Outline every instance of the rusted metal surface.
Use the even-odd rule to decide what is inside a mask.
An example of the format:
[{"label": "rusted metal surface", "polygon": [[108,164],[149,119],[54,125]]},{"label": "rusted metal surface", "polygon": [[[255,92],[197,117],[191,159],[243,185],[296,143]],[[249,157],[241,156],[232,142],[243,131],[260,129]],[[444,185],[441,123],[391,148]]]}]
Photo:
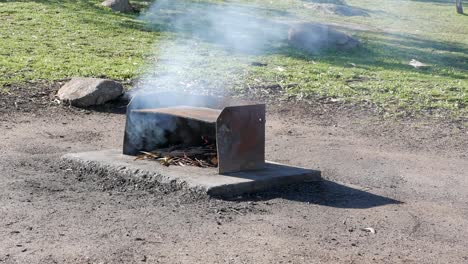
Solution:
[{"label": "rusted metal surface", "polygon": [[[219,110],[213,110],[199,109],[191,114],[186,112],[189,108],[169,108],[165,109],[134,110],[127,113],[123,150],[123,154],[130,155],[138,155],[142,151],[151,151],[162,148],[179,145],[186,146],[199,146],[207,143],[216,141],[216,129],[214,116],[218,117]],[[200,116],[203,112],[206,116]]]},{"label": "rusted metal surface", "polygon": [[143,113],[164,114],[171,115],[189,119],[198,120],[206,122],[215,123],[217,119],[221,112],[221,110],[202,107],[180,106],[176,107],[172,107],[153,109],[148,109],[134,110],[134,112],[139,113]]},{"label": "rusted metal surface", "polygon": [[[218,161],[218,169],[220,174],[226,174],[244,171],[258,170],[265,168],[265,104],[259,104],[228,106],[222,110],[202,107],[189,102],[188,106],[153,107],[149,108],[129,107],[127,114],[123,151],[127,155],[138,155],[142,151],[150,151],[175,146],[189,146],[216,145]],[[159,97],[160,102],[154,102],[151,104],[162,106],[163,97]],[[143,105],[134,100],[133,105]]]},{"label": "rusted metal surface", "polygon": [[217,120],[216,129],[216,135],[218,154],[218,168],[220,174],[224,174],[242,171],[257,170],[265,168],[265,104],[259,104],[257,105],[235,106],[224,108]]}]

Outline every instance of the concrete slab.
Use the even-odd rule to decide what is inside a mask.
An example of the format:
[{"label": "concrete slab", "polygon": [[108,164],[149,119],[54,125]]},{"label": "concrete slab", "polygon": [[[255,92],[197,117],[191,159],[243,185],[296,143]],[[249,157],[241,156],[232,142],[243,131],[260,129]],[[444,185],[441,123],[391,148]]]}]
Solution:
[{"label": "concrete slab", "polygon": [[161,186],[165,188],[169,187],[170,190],[185,190],[201,194],[206,194],[217,197],[231,197],[240,195],[269,189],[278,186],[304,182],[321,181],[321,172],[319,171],[285,165],[268,161],[265,169],[257,171],[234,173],[226,175],[219,175],[216,168],[202,168],[186,166],[187,167],[175,166],[165,167],[157,162],[149,160],[140,160],[134,161],[135,157],[131,156],[123,155],[121,150],[104,150],[100,151],[66,154],[61,158],[72,167],[76,167],[83,171],[104,174],[107,176],[127,178],[136,182],[141,181],[155,181]]}]

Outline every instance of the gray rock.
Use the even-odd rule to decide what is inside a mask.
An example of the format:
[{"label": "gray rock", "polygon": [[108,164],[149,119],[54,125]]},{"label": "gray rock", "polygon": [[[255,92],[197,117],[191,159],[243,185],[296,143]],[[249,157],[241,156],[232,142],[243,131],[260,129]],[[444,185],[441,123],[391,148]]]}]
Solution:
[{"label": "gray rock", "polygon": [[80,107],[86,107],[96,105],[100,105],[117,98],[123,94],[123,86],[119,83],[111,80],[92,78],[74,78],[59,89],[57,96],[61,101],[70,103],[72,105]]},{"label": "gray rock", "polygon": [[300,24],[294,25],[289,29],[288,36],[288,40],[291,46],[313,53],[317,53],[326,49],[345,50],[350,50],[359,46],[360,42],[356,39],[342,32],[338,31],[327,25],[310,23],[304,23]]},{"label": "gray rock", "polygon": [[130,4],[128,0],[107,0],[103,2],[102,5],[108,7],[117,12],[122,12],[124,13],[129,12],[133,12],[134,10],[134,9]]}]

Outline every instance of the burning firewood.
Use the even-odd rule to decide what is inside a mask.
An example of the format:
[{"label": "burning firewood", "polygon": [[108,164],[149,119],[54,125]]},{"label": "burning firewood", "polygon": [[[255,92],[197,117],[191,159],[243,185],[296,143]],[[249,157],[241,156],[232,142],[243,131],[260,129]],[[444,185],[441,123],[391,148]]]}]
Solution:
[{"label": "burning firewood", "polygon": [[140,151],[141,154],[136,157],[135,160],[156,160],[161,164],[165,166],[195,166],[204,168],[213,167],[217,167],[218,163],[217,155],[216,150],[214,144],[209,146],[197,147],[179,147],[181,146],[157,150],[149,152],[145,151]]}]

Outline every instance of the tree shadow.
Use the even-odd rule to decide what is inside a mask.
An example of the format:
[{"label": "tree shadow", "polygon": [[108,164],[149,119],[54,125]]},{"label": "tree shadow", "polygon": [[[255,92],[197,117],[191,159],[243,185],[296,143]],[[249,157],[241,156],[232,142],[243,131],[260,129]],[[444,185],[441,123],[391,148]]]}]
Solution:
[{"label": "tree shadow", "polygon": [[310,2],[324,4],[330,4],[343,5],[347,5],[346,1],[344,0],[304,0],[304,2]]},{"label": "tree shadow", "polygon": [[141,16],[139,21],[135,21],[128,23],[121,23],[122,26],[145,31],[164,32],[176,33],[180,38],[193,39],[222,46],[228,51],[240,51],[255,54],[250,47],[260,48],[263,50],[272,49],[277,46],[277,39],[287,35],[287,24],[275,22],[272,18],[282,18],[286,17],[291,18],[296,17],[287,11],[270,8],[229,3],[229,5],[220,3],[209,3],[195,2],[188,5],[183,5],[172,1],[170,4],[161,8],[153,8]]},{"label": "tree shadow", "polygon": [[[228,26],[239,27],[239,31],[244,31],[248,34],[262,38],[260,45],[262,49],[261,54],[272,55],[280,55],[308,61],[317,59],[338,66],[344,66],[353,63],[359,68],[370,69],[378,68],[421,73],[430,75],[435,74],[452,78],[467,79],[464,75],[437,66],[442,66],[461,71],[468,71],[468,48],[460,44],[446,41],[429,40],[415,35],[374,31],[365,27],[351,27],[345,24],[341,25],[335,24],[329,26],[336,29],[361,36],[364,40],[360,48],[347,52],[335,50],[324,50],[317,54],[310,54],[290,47],[287,42],[289,24],[277,21],[282,18],[294,19],[294,14],[279,10],[268,8],[237,5],[233,9],[237,19],[230,20]],[[238,52],[250,55],[258,55],[249,48],[252,43],[245,42],[241,39],[221,37],[219,35],[225,25],[221,27],[214,25],[206,25],[206,18],[202,14],[206,10],[222,11],[227,5],[220,3],[196,3],[194,10],[186,10],[182,12],[175,12],[171,11],[155,18],[150,17],[146,20],[137,20],[138,14],[129,14],[117,13],[101,8],[96,8],[96,2],[91,0],[70,1],[48,0],[31,0],[35,2],[62,7],[73,5],[74,9],[92,10],[99,16],[120,16],[127,19],[117,22],[121,26],[136,30],[175,33],[179,36],[190,38],[196,38],[203,42],[215,44],[230,52]],[[435,66],[423,71],[415,69],[407,64],[412,58],[427,64]],[[316,0],[315,2],[323,2],[341,4],[347,4],[343,0]],[[102,19],[91,20],[83,20],[83,23],[102,23]],[[411,0],[413,1],[447,3],[441,0]],[[243,21],[244,26],[240,27],[235,24],[239,21]],[[143,0],[137,0],[131,2],[147,3]],[[233,47],[232,43],[237,43],[240,47]],[[261,24],[260,32],[256,27]],[[173,21],[183,21],[177,24]],[[265,14],[260,17],[256,14]]]},{"label": "tree shadow", "polygon": [[[357,29],[349,30],[349,28],[333,25],[332,27],[342,31],[353,32],[357,35],[365,36],[366,40],[362,42],[361,46],[351,51],[328,50],[324,50],[318,54],[311,54],[301,50],[294,49],[286,45],[275,51],[271,51],[268,55],[280,54],[285,56],[303,60],[320,60],[338,66],[346,67],[349,63],[353,63],[356,68],[361,68],[369,70],[379,68],[390,70],[394,70],[421,73],[431,75],[435,74],[460,79],[468,78],[463,74],[452,71],[447,71],[447,68],[456,70],[460,72],[468,71],[468,47],[462,45],[458,43],[425,39],[414,35],[395,33],[368,31],[365,29],[361,30]],[[413,58],[431,66],[425,70],[418,70],[407,64]]]},{"label": "tree shadow", "polygon": [[153,2],[154,1],[142,0],[130,0],[131,5],[139,12],[148,8]]},{"label": "tree shadow", "polygon": [[334,182],[326,180],[322,180],[324,181],[299,184],[292,185],[267,191],[244,196],[242,198],[230,199],[237,201],[266,201],[279,198],[283,199],[337,208],[360,209],[364,209],[382,206],[403,203],[400,201],[396,200],[361,190],[353,188]]},{"label": "tree shadow", "polygon": [[[365,38],[360,47],[352,51],[324,50],[317,54],[309,54],[303,51],[293,49],[288,45],[287,38],[290,24],[282,22],[278,18],[291,18],[291,14],[285,11],[258,7],[251,7],[247,9],[242,6],[233,8],[234,18],[229,19],[227,25],[218,26],[206,21],[206,10],[211,10],[215,13],[225,7],[218,3],[198,3],[182,13],[173,11],[152,16],[148,16],[141,21],[134,20],[121,25],[123,26],[148,31],[169,32],[174,33],[184,38],[194,38],[203,42],[215,44],[229,52],[238,52],[250,55],[259,55],[256,51],[252,52],[251,46],[259,43],[253,43],[232,37],[226,38],[222,31],[224,27],[233,28],[238,28],[241,33],[252,36],[259,36],[261,49],[260,54],[275,55],[282,55],[304,60],[311,60],[318,59],[339,66],[344,66],[351,62],[362,68],[368,69],[377,67],[387,69],[412,72],[417,71],[424,74],[435,74],[457,78],[467,78],[460,74],[436,66],[442,66],[461,71],[468,71],[468,64],[466,56],[468,48],[458,43],[430,40],[414,35],[386,32],[372,31],[371,28],[359,26],[353,27],[346,24],[328,24],[332,28]],[[424,71],[419,71],[408,65],[412,58],[433,66]],[[271,14],[275,19],[268,16],[256,16],[260,14]],[[337,1],[343,4],[347,4],[343,1]],[[238,23],[245,23],[240,27]]]},{"label": "tree shadow", "polygon": [[355,16],[369,17],[371,13],[375,13],[376,11],[371,10],[348,5],[344,0],[306,0],[302,1],[307,3],[303,4],[305,8],[314,10],[320,12],[324,14],[330,14],[334,15],[350,17]]},{"label": "tree shadow", "polygon": [[435,4],[441,4],[450,5],[454,5],[454,1],[440,0],[409,0],[407,1],[415,2],[419,2]]},{"label": "tree shadow", "polygon": [[413,35],[397,33],[385,33],[385,35],[393,38],[394,39],[393,43],[397,43],[407,47],[413,47],[425,49],[431,49],[435,50],[451,52],[466,53],[468,52],[468,46],[463,46],[457,43],[452,42],[448,42],[434,41],[420,38]]}]

